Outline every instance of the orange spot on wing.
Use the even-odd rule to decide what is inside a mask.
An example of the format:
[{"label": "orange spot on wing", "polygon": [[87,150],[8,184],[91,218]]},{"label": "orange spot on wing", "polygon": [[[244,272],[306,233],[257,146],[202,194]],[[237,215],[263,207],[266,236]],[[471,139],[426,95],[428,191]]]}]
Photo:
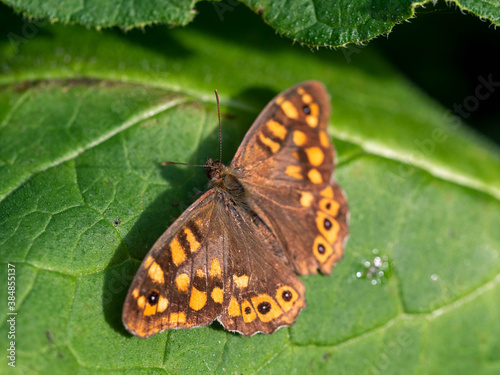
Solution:
[{"label": "orange spot on wing", "polygon": [[189,288],[190,282],[190,280],[188,274],[184,273],[182,273],[176,277],[175,282],[178,290],[182,292],[187,292]]},{"label": "orange spot on wing", "polygon": [[169,322],[170,324],[175,323],[179,324],[180,322],[181,324],[186,322],[186,316],[184,312],[179,312],[177,313],[171,313],[169,318]]},{"label": "orange spot on wing", "polygon": [[239,303],[237,301],[235,297],[232,297],[228,309],[228,314],[233,317],[240,316],[241,314]]},{"label": "orange spot on wing", "polygon": [[317,211],[316,224],[318,229],[327,241],[327,242],[331,244],[335,242],[337,238],[338,232],[340,228],[339,223],[332,217],[328,215],[321,211]]},{"label": "orange spot on wing", "polygon": [[233,278],[234,282],[238,288],[243,289],[241,288],[246,288],[248,285],[249,278],[247,275],[243,275],[239,277],[237,275],[233,275]]},{"label": "orange spot on wing", "polygon": [[314,169],[309,170],[308,175],[309,180],[314,184],[321,184],[323,181],[322,177],[319,171],[313,168]]},{"label": "orange spot on wing", "polygon": [[312,194],[309,192],[301,192],[300,204],[304,207],[310,207],[312,202],[314,198]]},{"label": "orange spot on wing", "polygon": [[186,254],[185,254],[183,249],[177,238],[174,238],[171,243],[170,245],[172,258],[173,263],[177,266],[184,262],[186,258]]},{"label": "orange spot on wing", "polygon": [[191,292],[190,302],[189,305],[193,310],[198,311],[202,309],[205,305],[207,300],[207,296],[205,292],[200,291],[194,287],[192,287]]},{"label": "orange spot on wing", "polygon": [[324,197],[333,199],[334,195],[334,194],[333,190],[331,186],[327,186],[325,189],[320,192],[320,195]]},{"label": "orange spot on wing", "polygon": [[203,270],[199,269],[197,269],[196,274],[197,276],[201,278],[205,278],[205,274]]},{"label": "orange spot on wing", "polygon": [[262,133],[260,133],[259,136],[259,138],[263,144],[269,147],[273,153],[276,153],[280,148],[280,144],[274,141],[267,137]]},{"label": "orange spot on wing", "polygon": [[317,127],[318,123],[318,117],[310,115],[308,116],[306,116],[306,121],[309,126],[313,128]]},{"label": "orange spot on wing", "polygon": [[301,131],[297,130],[293,132],[293,141],[297,146],[301,146],[305,144],[307,141],[307,137],[305,133]]},{"label": "orange spot on wing", "polygon": [[241,309],[243,318],[244,323],[249,323],[256,319],[256,314],[249,301],[248,300],[244,300],[241,305]]},{"label": "orange spot on wing", "polygon": [[[278,305],[273,298],[266,294],[262,294],[255,297],[252,297],[251,300],[255,310],[260,320],[264,322],[268,322],[282,315],[282,310]],[[265,304],[266,309],[262,309]]]},{"label": "orange spot on wing", "polygon": [[283,310],[287,312],[288,311],[293,308],[294,304],[297,300],[299,296],[295,289],[289,286],[284,286],[280,288],[279,288],[276,293],[276,298],[279,304]]},{"label": "orange spot on wing", "polygon": [[281,124],[273,120],[269,120],[266,124],[268,128],[277,138],[284,139],[287,133],[287,129]]},{"label": "orange spot on wing", "polygon": [[319,137],[321,145],[326,148],[330,147],[330,140],[327,134],[324,130],[321,130],[319,133]]},{"label": "orange spot on wing", "polygon": [[159,312],[164,312],[167,308],[169,304],[169,303],[168,299],[160,295],[157,310]]},{"label": "orange spot on wing", "polygon": [[321,165],[324,159],[324,154],[320,147],[310,147],[305,149],[306,154],[310,163],[314,166],[317,166]]},{"label": "orange spot on wing", "polygon": [[210,277],[221,277],[221,268],[219,260],[216,258],[215,257],[212,261],[209,273]]},{"label": "orange spot on wing", "polygon": [[153,262],[150,267],[148,271],[148,275],[155,283],[162,284],[165,282],[164,279],[164,275],[163,271],[157,262]]},{"label": "orange spot on wing", "polygon": [[286,116],[293,119],[297,119],[298,117],[298,113],[296,107],[289,101],[285,101],[281,104],[281,108],[284,112]]},{"label": "orange spot on wing", "polygon": [[319,119],[318,117],[319,113],[319,107],[317,103],[310,103],[309,106],[311,112],[310,113],[306,118],[306,122],[307,122],[309,126],[314,128],[317,127]]},{"label": "orange spot on wing", "polygon": [[319,206],[321,210],[330,215],[333,217],[336,217],[338,213],[339,207],[339,203],[335,201],[332,199],[326,198],[322,198],[319,203]]},{"label": "orange spot on wing", "polygon": [[196,239],[194,235],[190,229],[186,227],[184,230],[185,234],[190,246],[190,250],[192,253],[195,252],[199,249],[200,245],[200,244]]},{"label": "orange spot on wing", "polygon": [[320,263],[324,263],[333,252],[333,250],[329,243],[320,235],[318,235],[315,239],[313,246],[313,253],[316,258]]},{"label": "orange spot on wing", "polygon": [[214,287],[211,293],[211,296],[215,303],[222,303],[223,301],[223,291],[222,289],[218,287]]},{"label": "orange spot on wing", "polygon": [[144,316],[148,316],[156,314],[157,309],[157,305],[150,306],[152,305],[147,304],[144,310],[143,314]]},{"label": "orange spot on wing", "polygon": [[146,300],[145,296],[142,296],[137,299],[137,304],[140,309],[143,309],[145,305]]},{"label": "orange spot on wing", "polygon": [[302,97],[302,101],[306,104],[307,104],[311,103],[313,99],[312,99],[311,95],[307,94],[303,94]]},{"label": "orange spot on wing", "polygon": [[286,168],[285,173],[286,174],[297,179],[301,180],[303,179],[301,167],[291,165]]}]

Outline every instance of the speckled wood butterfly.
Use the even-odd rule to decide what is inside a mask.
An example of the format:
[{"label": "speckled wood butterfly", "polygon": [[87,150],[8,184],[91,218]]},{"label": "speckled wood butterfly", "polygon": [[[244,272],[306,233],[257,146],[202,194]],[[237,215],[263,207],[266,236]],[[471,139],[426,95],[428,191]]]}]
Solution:
[{"label": "speckled wood butterfly", "polygon": [[323,85],[315,81],[307,81],[282,92],[266,106],[246,135],[229,167],[208,158],[205,169],[212,187],[187,209],[156,242],[143,261],[130,287],[124,306],[122,319],[127,329],[136,336],[145,338],[167,329],[203,326],[217,320],[228,330],[250,336],[258,332],[271,333],[281,327],[293,324],[299,312],[305,305],[305,287],[297,275],[316,274],[318,269],[325,274],[330,274],[334,264],[341,259],[348,232],[347,220],[348,208],[344,194],[332,177],[334,166],[334,151],[327,133],[330,110],[329,97]]}]

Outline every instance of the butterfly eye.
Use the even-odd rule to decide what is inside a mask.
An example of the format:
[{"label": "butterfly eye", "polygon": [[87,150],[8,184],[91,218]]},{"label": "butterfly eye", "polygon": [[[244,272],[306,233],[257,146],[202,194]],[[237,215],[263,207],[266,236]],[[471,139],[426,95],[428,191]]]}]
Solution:
[{"label": "butterfly eye", "polygon": [[311,110],[309,106],[308,105],[304,105],[303,108],[304,113],[308,115],[309,114],[311,113]]},{"label": "butterfly eye", "polygon": [[292,298],[292,293],[290,291],[286,290],[287,291],[283,291],[282,296],[283,300],[287,302],[291,300]]},{"label": "butterfly eye", "polygon": [[332,226],[332,224],[329,219],[325,218],[324,221],[324,225],[325,229],[329,230]]},{"label": "butterfly eye", "polygon": [[319,244],[317,249],[319,254],[324,254],[326,249],[325,249],[324,245],[320,244]]},{"label": "butterfly eye", "polygon": [[156,305],[158,302],[159,294],[158,292],[153,290],[154,291],[151,291],[147,298],[148,303],[152,306]]},{"label": "butterfly eye", "polygon": [[258,305],[257,308],[260,314],[267,314],[271,309],[271,305],[269,302],[265,301]]}]

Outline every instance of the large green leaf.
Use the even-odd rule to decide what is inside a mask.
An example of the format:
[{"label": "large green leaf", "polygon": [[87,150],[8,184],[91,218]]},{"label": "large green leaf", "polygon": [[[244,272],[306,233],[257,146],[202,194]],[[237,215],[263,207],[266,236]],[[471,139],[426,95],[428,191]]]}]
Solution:
[{"label": "large green leaf", "polygon": [[[500,372],[500,298],[500,156],[497,148],[463,128],[458,117],[436,104],[389,67],[373,48],[368,47],[349,65],[342,52],[324,51],[315,54],[277,38],[272,30],[254,27],[257,16],[241,13],[238,33],[230,22],[214,25],[210,17],[200,17],[189,29],[169,30],[158,26],[143,33],[96,32],[75,26],[33,25],[34,34],[24,41],[5,37],[0,41],[0,238],[0,279],[7,279],[7,262],[16,266],[16,367],[23,373],[119,372],[142,373],[298,373],[319,372],[352,374],[453,373],[493,374]],[[224,161],[228,163],[255,116],[277,92],[305,79],[323,80],[332,96],[331,134],[338,151],[337,179],[347,193],[351,211],[351,235],[343,259],[329,276],[315,275],[304,277],[308,304],[293,327],[249,338],[226,332],[220,326],[165,332],[144,341],[127,334],[120,320],[123,299],[139,263],[155,240],[184,209],[171,203],[190,199],[206,182],[201,169],[160,165],[165,160],[196,163],[218,154],[217,113],[213,89],[219,89],[223,119]],[[355,277],[377,255],[388,260],[389,268],[381,278]],[[21,35],[26,22],[2,10],[0,30]],[[9,348],[7,305],[1,304],[0,347]],[[7,301],[7,288],[1,287],[0,300]]]},{"label": "large green leaf", "polygon": [[[243,3],[262,16],[265,21],[278,32],[292,39],[311,46],[344,46],[349,43],[360,43],[390,32],[395,25],[415,16],[415,8],[431,1],[403,0],[387,0],[325,1],[303,0],[298,1],[256,0],[242,0]],[[54,2],[43,0],[1,0],[30,17],[41,17],[65,23],[77,23],[97,27],[106,27],[119,26],[127,29],[162,22],[173,26],[184,25],[191,21],[195,13],[194,6],[200,0],[160,0],[137,2],[119,0],[111,1],[88,0],[84,2],[69,0]],[[495,25],[500,25],[500,15],[498,11],[500,0],[455,0],[450,3],[483,19],[488,19]],[[223,22],[241,3],[235,0],[212,1],[213,9],[203,9],[209,13],[214,22]]]}]

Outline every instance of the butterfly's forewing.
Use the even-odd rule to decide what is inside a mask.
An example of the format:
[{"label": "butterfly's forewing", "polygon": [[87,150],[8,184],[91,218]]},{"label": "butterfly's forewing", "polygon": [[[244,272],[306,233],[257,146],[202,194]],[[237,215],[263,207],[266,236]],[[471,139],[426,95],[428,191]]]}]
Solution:
[{"label": "butterfly's forewing", "polygon": [[236,153],[231,163],[231,167],[241,172],[243,177],[249,176],[252,182],[257,181],[274,186],[305,188],[312,190],[319,190],[328,184],[334,169],[333,148],[326,131],[330,115],[330,106],[329,97],[323,85],[316,81],[307,81],[286,90],[273,99],[263,110],[247,133]]},{"label": "butterfly's forewing", "polygon": [[315,81],[308,81],[286,90],[271,101],[261,113],[245,137],[231,164],[248,190],[253,208],[273,230],[295,271],[301,274],[316,273],[318,268],[324,273],[330,273],[334,264],[342,257],[344,244],[348,234],[347,221],[348,209],[344,193],[331,178],[334,168],[334,150],[326,131],[330,115],[329,97],[323,85]]},{"label": "butterfly's forewing", "polygon": [[222,312],[224,301],[224,264],[221,239],[216,238],[220,228],[213,228],[217,223],[214,219],[214,211],[217,204],[214,190],[210,190],[189,207],[156,242],[140,266],[128,292],[121,318],[128,330],[137,336],[146,338],[165,329],[176,328],[184,328],[209,324]]}]

